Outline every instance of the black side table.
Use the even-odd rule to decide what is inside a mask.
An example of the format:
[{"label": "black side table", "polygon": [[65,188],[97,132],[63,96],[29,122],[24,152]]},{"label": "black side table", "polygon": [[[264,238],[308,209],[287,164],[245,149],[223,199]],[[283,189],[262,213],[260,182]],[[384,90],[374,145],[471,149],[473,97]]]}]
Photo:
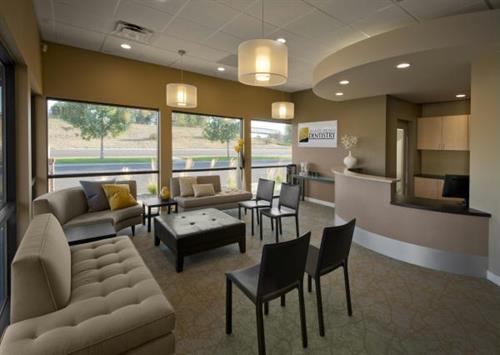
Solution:
[{"label": "black side table", "polygon": [[[172,206],[175,206],[175,212],[178,213],[178,204],[176,200],[170,198],[168,199],[162,199],[157,197],[147,199],[142,202],[143,208],[143,226],[146,222],[146,217],[147,219],[148,226],[147,228],[148,232],[151,232],[151,218],[155,216],[159,215],[160,209],[162,207],[168,207],[168,214],[170,214]],[[158,208],[158,213],[152,213],[152,208]]]}]

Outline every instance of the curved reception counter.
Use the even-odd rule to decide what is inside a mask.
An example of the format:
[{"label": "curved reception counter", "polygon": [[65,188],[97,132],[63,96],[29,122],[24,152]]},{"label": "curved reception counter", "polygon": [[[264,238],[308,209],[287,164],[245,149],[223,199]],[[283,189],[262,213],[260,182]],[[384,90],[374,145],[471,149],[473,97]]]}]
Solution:
[{"label": "curved reception counter", "polygon": [[379,253],[409,263],[438,270],[485,278],[487,269],[489,214],[461,206],[455,202],[399,197],[395,196],[395,179],[362,174],[335,168],[335,224],[342,224],[354,218],[358,219],[353,242]]}]

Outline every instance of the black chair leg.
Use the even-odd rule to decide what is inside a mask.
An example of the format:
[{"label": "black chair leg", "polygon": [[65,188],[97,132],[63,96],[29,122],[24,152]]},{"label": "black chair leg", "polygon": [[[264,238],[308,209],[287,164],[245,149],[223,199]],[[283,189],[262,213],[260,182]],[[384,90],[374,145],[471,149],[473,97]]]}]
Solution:
[{"label": "black chair leg", "polygon": [[280,216],[279,221],[280,236],[281,235],[283,235],[282,224],[282,220]]},{"label": "black chair leg", "polygon": [[[262,242],[263,238],[263,223],[261,223],[260,226],[260,239]],[[263,216],[261,211],[260,218],[262,221]]]},{"label": "black chair leg", "polygon": [[308,279],[308,292],[312,292],[312,277],[309,275],[307,275]]},{"label": "black chair leg", "polygon": [[344,273],[345,287],[346,293],[346,297],[348,313],[349,316],[352,316],[352,308],[350,290],[348,273],[347,260],[343,265]]},{"label": "black chair leg", "polygon": [[260,224],[259,211],[258,207],[257,209],[256,207],[256,214],[257,220],[257,224]]},{"label": "black chair leg", "polygon": [[279,241],[279,229],[280,231],[279,224],[279,218],[276,218],[276,231],[275,229],[276,243],[280,242]]},{"label": "black chair leg", "polygon": [[307,335],[307,331],[305,313],[304,297],[303,290],[303,286],[300,282],[298,290],[299,296],[299,306],[300,314],[301,328],[302,338],[303,348],[307,348],[308,344]]},{"label": "black chair leg", "polygon": [[324,322],[323,316],[322,299],[321,293],[320,278],[318,277],[316,278],[315,279],[315,283],[317,303],[318,318],[319,326],[319,332],[322,337],[325,335]]},{"label": "black chair leg", "polygon": [[267,315],[269,314],[269,302],[265,302],[264,305],[264,314]]},{"label": "black chair leg", "polygon": [[281,305],[283,307],[287,306],[286,305],[286,295],[284,295],[286,294],[282,295],[280,299]]},{"label": "black chair leg", "polygon": [[298,238],[300,237],[299,226],[299,220],[298,215],[299,214],[295,215],[296,232],[297,239]]},{"label": "black chair leg", "polygon": [[135,236],[135,225],[132,225],[131,228],[132,232],[132,236]]},{"label": "black chair leg", "polygon": [[255,210],[253,209],[251,209],[251,234],[253,237],[254,233],[254,218]]},{"label": "black chair leg", "polygon": [[238,206],[238,219],[241,219],[241,206]]},{"label": "black chair leg", "polygon": [[232,281],[228,278],[226,278],[226,334],[231,334],[232,332]]},{"label": "black chair leg", "polygon": [[262,302],[258,301],[256,307],[257,328],[258,346],[258,351],[259,355],[265,355],[265,341],[264,330],[262,306]]},{"label": "black chair leg", "polygon": [[274,231],[274,224],[272,218],[270,220],[271,226],[271,230]]}]

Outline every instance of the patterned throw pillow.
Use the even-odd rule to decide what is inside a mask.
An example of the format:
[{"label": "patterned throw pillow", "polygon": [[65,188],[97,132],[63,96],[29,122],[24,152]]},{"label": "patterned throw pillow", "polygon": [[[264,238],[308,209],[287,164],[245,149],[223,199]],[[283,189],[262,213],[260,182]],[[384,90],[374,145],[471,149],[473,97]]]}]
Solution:
[{"label": "patterned throw pillow", "polygon": [[179,179],[180,195],[183,197],[193,196],[194,194],[193,188],[193,184],[196,184],[198,178],[190,176],[188,177],[180,177]]},{"label": "patterned throw pillow", "polygon": [[137,205],[137,201],[134,198],[130,192],[130,188],[128,184],[104,184],[102,187],[108,199],[111,210],[116,210],[125,208]]},{"label": "patterned throw pillow", "polygon": [[195,198],[196,197],[212,196],[215,195],[214,187],[213,184],[194,184],[192,185],[193,189]]}]

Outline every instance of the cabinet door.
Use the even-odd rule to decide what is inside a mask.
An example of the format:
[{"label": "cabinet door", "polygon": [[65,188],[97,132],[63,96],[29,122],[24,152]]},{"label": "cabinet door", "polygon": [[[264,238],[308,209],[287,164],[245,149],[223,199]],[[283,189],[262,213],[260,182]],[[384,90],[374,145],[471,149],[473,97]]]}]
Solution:
[{"label": "cabinet door", "polygon": [[438,179],[425,178],[419,177],[414,177],[414,196],[419,197],[433,199],[437,199],[441,196],[441,191],[438,195],[439,183]]},{"label": "cabinet door", "polygon": [[442,117],[426,117],[424,118],[419,118],[417,124],[417,149],[424,150],[442,150]]},{"label": "cabinet door", "polygon": [[442,127],[443,135],[443,150],[456,150],[465,151],[469,150],[469,115],[456,115],[452,116],[443,116]]}]

